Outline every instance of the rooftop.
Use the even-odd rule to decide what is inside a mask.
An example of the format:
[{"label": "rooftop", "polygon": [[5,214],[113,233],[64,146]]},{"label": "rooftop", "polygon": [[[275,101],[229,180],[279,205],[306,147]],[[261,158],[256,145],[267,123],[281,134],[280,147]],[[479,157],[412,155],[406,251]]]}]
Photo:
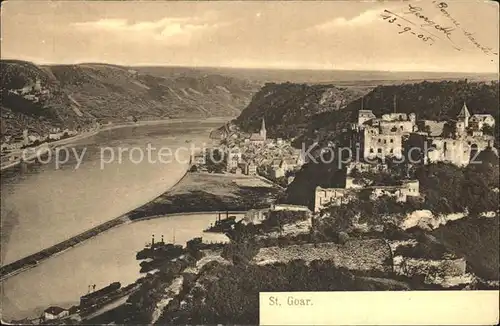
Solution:
[{"label": "rooftop", "polygon": [[250,140],[260,140],[264,141],[266,139],[263,136],[258,133],[252,133],[250,137]]},{"label": "rooftop", "polygon": [[56,306],[52,306],[48,308],[43,312],[45,312],[54,315],[58,315],[63,312],[67,310],[66,309]]}]

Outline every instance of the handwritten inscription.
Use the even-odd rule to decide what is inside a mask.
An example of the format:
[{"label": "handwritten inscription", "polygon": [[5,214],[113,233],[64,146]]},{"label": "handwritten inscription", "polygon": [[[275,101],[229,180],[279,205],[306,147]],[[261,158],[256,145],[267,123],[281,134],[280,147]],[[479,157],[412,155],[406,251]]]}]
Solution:
[{"label": "handwritten inscription", "polygon": [[432,27],[436,30],[443,33],[450,41],[451,39],[452,32],[456,29],[455,28],[449,27],[444,27],[438,24],[422,13],[422,8],[408,4],[408,11],[404,12],[404,14],[411,14],[424,21],[426,23],[424,23],[419,26],[424,27]]},{"label": "handwritten inscription", "polygon": [[438,1],[434,0],[433,2],[437,8],[445,17],[449,19],[454,26],[462,31],[463,34],[474,46],[487,55],[498,55],[498,53],[494,52],[492,48],[483,45],[475,38],[473,34],[464,29],[461,25],[447,10],[448,6],[447,2],[442,1]]},{"label": "handwritten inscription", "polygon": [[418,31],[418,29],[413,29],[410,25],[417,26],[413,22],[409,21],[398,15],[388,10],[384,10],[384,11],[381,15],[382,19],[386,21],[399,27],[400,29],[399,34],[403,34],[405,33],[410,34],[426,43],[430,45],[434,45],[434,38],[424,31]]}]

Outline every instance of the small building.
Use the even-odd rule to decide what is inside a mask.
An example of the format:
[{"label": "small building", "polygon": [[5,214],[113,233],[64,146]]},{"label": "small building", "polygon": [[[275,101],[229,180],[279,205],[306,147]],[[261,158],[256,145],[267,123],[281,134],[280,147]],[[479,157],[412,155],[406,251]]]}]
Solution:
[{"label": "small building", "polygon": [[44,311],[43,319],[47,321],[47,320],[51,320],[60,319],[69,315],[69,311],[63,308],[56,306],[51,306]]},{"label": "small building", "polygon": [[285,176],[285,174],[286,170],[285,170],[283,165],[282,164],[282,160],[280,159],[276,159],[272,161],[270,168],[270,174],[272,178],[277,179]]},{"label": "small building", "polygon": [[193,156],[193,161],[192,163],[198,166],[206,164],[206,157],[205,153],[198,153]]},{"label": "small building", "polygon": [[355,197],[353,192],[349,189],[341,188],[324,188],[317,186],[315,192],[315,200],[314,211],[318,212],[322,209],[329,204],[335,206],[339,206],[347,203]]},{"label": "small building", "polygon": [[50,133],[48,137],[49,140],[57,140],[61,139],[62,136],[61,133]]},{"label": "small building", "polygon": [[41,141],[41,136],[34,134],[28,136],[28,142],[31,143],[37,141]]},{"label": "small building", "polygon": [[226,170],[229,172],[231,172],[238,168],[239,163],[241,158],[241,156],[230,154],[229,154],[227,158],[226,165]]},{"label": "small building", "polygon": [[240,167],[244,175],[257,175],[257,166],[254,162],[250,161],[251,162],[245,162],[241,163],[239,167]]},{"label": "small building", "polygon": [[269,209],[251,209],[245,213],[244,219],[243,219],[245,224],[250,224],[248,223],[254,224],[258,224],[267,219],[269,213]]},{"label": "small building", "polygon": [[365,110],[363,109],[358,112],[358,125],[362,125],[366,122],[376,118],[377,117],[373,114],[372,110]]},{"label": "small building", "polygon": [[477,130],[480,130],[486,125],[492,128],[495,124],[495,120],[493,116],[489,114],[473,114],[470,118],[470,126]]}]

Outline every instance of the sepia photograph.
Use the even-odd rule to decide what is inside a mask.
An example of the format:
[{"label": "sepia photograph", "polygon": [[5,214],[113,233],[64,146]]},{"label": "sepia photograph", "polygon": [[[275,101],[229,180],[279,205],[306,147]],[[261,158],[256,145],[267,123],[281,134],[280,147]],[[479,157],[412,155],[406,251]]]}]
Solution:
[{"label": "sepia photograph", "polygon": [[1,33],[0,88],[1,126],[0,320],[8,325],[498,325],[499,321],[499,182],[499,3],[479,0],[321,1],[114,1],[11,0],[1,3]]}]

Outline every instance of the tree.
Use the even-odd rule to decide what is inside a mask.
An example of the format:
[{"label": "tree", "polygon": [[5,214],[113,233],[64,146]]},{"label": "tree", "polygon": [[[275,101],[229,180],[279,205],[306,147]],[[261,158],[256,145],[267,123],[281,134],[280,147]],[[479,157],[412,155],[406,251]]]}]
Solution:
[{"label": "tree", "polygon": [[247,265],[253,258],[259,250],[259,246],[255,241],[251,240],[246,240],[248,241],[234,242],[229,243],[225,246],[221,255],[222,257],[232,261],[236,265],[240,264]]},{"label": "tree", "polygon": [[455,136],[456,132],[456,124],[452,121],[447,121],[444,125],[443,127],[442,136],[446,138],[452,138]]},{"label": "tree", "polygon": [[484,124],[482,128],[483,129],[481,129],[484,134],[493,136],[495,133],[495,127],[485,124]]}]

